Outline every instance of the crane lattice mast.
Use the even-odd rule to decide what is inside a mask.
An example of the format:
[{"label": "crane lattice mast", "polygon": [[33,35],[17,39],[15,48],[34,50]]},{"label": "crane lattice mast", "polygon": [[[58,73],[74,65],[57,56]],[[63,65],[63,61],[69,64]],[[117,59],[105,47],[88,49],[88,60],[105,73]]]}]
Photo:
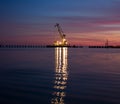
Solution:
[{"label": "crane lattice mast", "polygon": [[58,23],[56,23],[55,27],[56,27],[58,31],[61,38],[62,39],[66,38],[65,37],[65,35],[63,31],[62,30],[62,29]]},{"label": "crane lattice mast", "polygon": [[56,46],[66,46],[68,44],[66,39],[65,38],[66,36],[62,30],[62,29],[58,23],[56,23],[55,27],[56,27],[61,39],[60,41],[57,41],[53,44]]}]

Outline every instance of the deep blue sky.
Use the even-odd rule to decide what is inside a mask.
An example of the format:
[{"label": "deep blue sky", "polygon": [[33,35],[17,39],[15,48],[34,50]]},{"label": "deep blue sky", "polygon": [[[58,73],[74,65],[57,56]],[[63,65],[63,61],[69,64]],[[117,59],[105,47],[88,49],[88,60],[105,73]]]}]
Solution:
[{"label": "deep blue sky", "polygon": [[0,35],[1,41],[14,43],[15,42],[21,43],[24,42],[34,43],[47,44],[52,44],[55,39],[59,38],[56,29],[54,28],[54,24],[59,22],[63,29],[63,30],[66,34],[69,41],[73,44],[96,44],[94,43],[100,44],[104,43],[105,40],[108,39],[111,41],[111,44],[119,44],[120,38],[120,12],[119,14],[120,8],[120,0],[0,0]]}]

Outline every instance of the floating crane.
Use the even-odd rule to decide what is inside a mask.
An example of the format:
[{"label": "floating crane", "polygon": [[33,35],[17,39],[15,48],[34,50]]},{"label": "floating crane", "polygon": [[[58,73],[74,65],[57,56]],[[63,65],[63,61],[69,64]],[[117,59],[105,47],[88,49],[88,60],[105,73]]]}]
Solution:
[{"label": "floating crane", "polygon": [[55,27],[56,27],[58,32],[60,36],[61,41],[60,39],[60,41],[57,41],[53,44],[56,46],[67,46],[68,44],[66,39],[65,38],[66,36],[62,30],[62,29],[58,23],[56,23]]}]

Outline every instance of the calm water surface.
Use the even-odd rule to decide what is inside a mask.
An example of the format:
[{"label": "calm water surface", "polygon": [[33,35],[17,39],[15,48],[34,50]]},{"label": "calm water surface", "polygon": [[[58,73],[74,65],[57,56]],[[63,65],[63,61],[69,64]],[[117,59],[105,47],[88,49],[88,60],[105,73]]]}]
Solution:
[{"label": "calm water surface", "polygon": [[103,49],[75,48],[41,48],[39,49],[0,49],[0,104],[120,104],[120,49]]}]

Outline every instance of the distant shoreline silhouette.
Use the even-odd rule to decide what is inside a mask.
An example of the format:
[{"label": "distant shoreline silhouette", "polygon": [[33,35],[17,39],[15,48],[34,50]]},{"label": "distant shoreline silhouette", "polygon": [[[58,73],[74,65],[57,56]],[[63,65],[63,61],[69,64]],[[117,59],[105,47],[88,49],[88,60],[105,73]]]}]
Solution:
[{"label": "distant shoreline silhouette", "polygon": [[48,48],[61,47],[75,48],[82,48],[86,47],[91,48],[120,48],[120,46],[87,46],[73,45],[61,46],[47,45],[0,45],[0,48]]}]

